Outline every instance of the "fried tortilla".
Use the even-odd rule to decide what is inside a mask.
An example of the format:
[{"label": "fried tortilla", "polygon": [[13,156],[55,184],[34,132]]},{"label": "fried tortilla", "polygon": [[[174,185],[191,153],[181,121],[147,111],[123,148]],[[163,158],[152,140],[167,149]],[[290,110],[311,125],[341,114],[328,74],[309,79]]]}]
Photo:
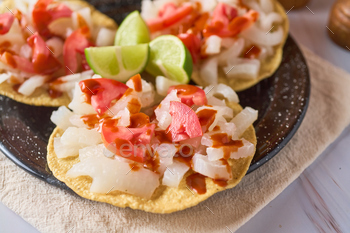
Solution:
[{"label": "fried tortilla", "polygon": [[[41,87],[37,88],[33,94],[29,96],[22,95],[13,89],[13,85],[8,83],[5,80],[0,86],[0,94],[11,98],[19,102],[31,105],[40,106],[45,106],[56,107],[64,105],[68,105],[71,100],[70,99],[67,93],[63,93],[63,95],[57,98],[51,98],[48,92],[45,88]],[[61,2],[69,2],[69,7],[73,6],[75,10],[85,7],[90,7],[92,14],[92,21],[94,26],[100,26],[105,27],[111,29],[116,29],[117,25],[114,20],[105,15],[98,11],[91,5],[84,1],[76,0],[66,1]],[[16,8],[14,0],[4,0],[0,5],[0,13],[4,13]],[[0,70],[0,74],[4,71]]]},{"label": "fried tortilla", "polygon": [[[186,178],[194,172],[192,170],[188,171],[180,183],[179,188],[172,188],[167,186],[161,185],[157,188],[149,200],[136,196],[118,191],[114,191],[104,194],[90,192],[90,187],[93,179],[88,176],[82,176],[75,178],[70,178],[65,175],[71,169],[73,165],[80,162],[79,156],[62,159],[58,159],[54,151],[54,138],[59,137],[65,132],[59,128],[56,128],[51,135],[47,149],[48,153],[47,157],[48,165],[54,176],[64,183],[80,196],[91,200],[108,203],[123,208],[128,207],[154,213],[169,213],[182,210],[196,205],[218,192],[235,187],[245,175],[249,167],[254,155],[236,160],[231,158],[228,161],[232,169],[232,179],[229,180],[226,187],[222,187],[213,182],[211,178],[205,178],[207,192],[200,195],[194,192],[190,191],[186,184]],[[252,143],[256,146],[257,140],[255,134],[254,126],[250,126],[244,133],[242,137]],[[234,115],[238,114],[242,109],[241,105],[234,103],[227,103],[234,111]]]},{"label": "fried tortilla", "polygon": [[[261,64],[259,74],[257,79],[253,79],[235,78],[231,79],[227,78],[224,72],[220,68],[219,70],[218,83],[223,83],[230,86],[236,91],[242,91],[251,87],[258,83],[262,80],[270,77],[279,67],[282,60],[283,50],[284,45],[289,33],[289,23],[287,15],[284,9],[279,2],[274,0],[273,3],[274,3],[275,11],[282,17],[283,21],[282,23],[277,25],[282,25],[284,32],[283,43],[280,44],[273,47],[275,53],[271,56],[269,56],[263,60],[261,60]],[[201,79],[198,71],[194,69],[192,76],[192,80],[197,84],[201,86],[206,86],[210,84],[205,82]]]}]

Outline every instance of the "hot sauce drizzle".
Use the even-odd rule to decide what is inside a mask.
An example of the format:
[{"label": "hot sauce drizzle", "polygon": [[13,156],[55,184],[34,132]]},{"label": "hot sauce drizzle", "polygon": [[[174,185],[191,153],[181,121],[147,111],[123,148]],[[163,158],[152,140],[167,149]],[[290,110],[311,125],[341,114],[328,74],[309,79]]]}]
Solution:
[{"label": "hot sauce drizzle", "polygon": [[213,148],[222,148],[224,153],[224,157],[225,159],[229,159],[232,152],[237,152],[238,148],[242,147],[243,145],[243,144],[242,140],[233,140],[226,134],[228,133],[218,133],[210,136],[213,141]]},{"label": "hot sauce drizzle", "polygon": [[198,173],[194,173],[190,175],[186,178],[186,183],[188,187],[196,192],[196,193],[201,194],[205,194],[207,190],[206,187],[205,176],[202,175]]},{"label": "hot sauce drizzle", "polygon": [[252,47],[248,47],[244,53],[244,58],[253,59],[258,58],[261,52],[261,49],[256,45],[252,45]]},{"label": "hot sauce drizzle", "polygon": [[100,119],[101,119],[99,115],[97,114],[88,114],[90,115],[85,115],[81,117],[82,121],[87,125],[89,129],[91,129],[95,128],[96,125],[99,124]]}]

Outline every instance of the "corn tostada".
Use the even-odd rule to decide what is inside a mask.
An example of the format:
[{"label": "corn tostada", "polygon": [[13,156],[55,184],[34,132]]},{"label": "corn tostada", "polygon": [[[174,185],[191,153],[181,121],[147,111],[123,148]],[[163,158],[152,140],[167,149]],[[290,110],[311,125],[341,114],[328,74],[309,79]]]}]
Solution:
[{"label": "corn tostada", "polygon": [[76,85],[72,102],[67,107],[63,106],[53,112],[51,119],[57,126],[49,139],[47,161],[50,169],[55,177],[62,181],[75,192],[82,197],[122,207],[129,207],[155,213],[169,213],[191,207],[205,200],[216,193],[236,186],[247,172],[255,152],[256,138],[252,124],[257,118],[257,111],[248,107],[242,110],[236,93],[229,87],[223,84],[209,86],[204,89],[196,86],[184,84],[171,86],[160,77],[156,79],[157,92],[152,84],[144,80],[138,75],[123,83],[96,75],[89,79],[81,81]]},{"label": "corn tostada", "polygon": [[[236,91],[244,90],[256,84],[263,79],[271,76],[278,68],[282,58],[283,46],[288,35],[289,25],[287,16],[282,6],[275,0],[227,0],[223,1],[217,0],[143,0],[141,14],[151,31],[151,38],[155,38],[161,35],[174,35],[181,39],[191,53],[194,65],[193,69],[192,80],[199,85],[204,86],[211,84],[223,83],[229,85]],[[146,70],[155,75],[160,75],[159,70],[155,69],[156,63]]]},{"label": "corn tostada", "polygon": [[112,45],[117,25],[113,20],[96,10],[85,1],[65,1],[43,0],[34,1],[18,0],[5,0],[0,5],[0,94],[7,96],[17,101],[32,105],[53,106],[67,105],[70,101],[71,90],[75,82],[84,79],[92,73],[86,62],[84,51],[86,47]]}]

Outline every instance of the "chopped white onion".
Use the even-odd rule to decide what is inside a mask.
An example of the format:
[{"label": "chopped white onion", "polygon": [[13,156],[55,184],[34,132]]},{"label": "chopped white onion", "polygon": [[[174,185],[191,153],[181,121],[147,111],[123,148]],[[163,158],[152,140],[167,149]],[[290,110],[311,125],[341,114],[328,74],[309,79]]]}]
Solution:
[{"label": "chopped white onion", "polygon": [[83,148],[87,146],[96,145],[102,143],[101,134],[95,130],[89,130],[85,128],[68,127],[65,131],[61,137],[61,143],[64,145],[79,146],[77,147]]},{"label": "chopped white onion", "polygon": [[85,102],[85,97],[80,88],[78,84],[79,83],[75,83],[75,87],[72,101],[71,102],[68,106],[69,108],[73,110],[74,113],[82,115],[92,114],[96,114],[96,112],[93,107]]},{"label": "chopped white onion", "polygon": [[57,79],[57,80],[59,84],[57,84],[53,85],[54,89],[63,92],[69,92],[75,89],[75,83],[77,83],[81,81],[86,79],[90,79],[93,74],[93,71],[91,70],[87,70],[89,71],[82,71],[84,72],[69,75],[63,76]]},{"label": "chopped white onion", "polygon": [[72,30],[73,26],[72,18],[70,17],[61,17],[51,22],[48,26],[48,28],[50,31],[52,33],[63,38],[67,38],[70,34]]},{"label": "chopped white onion", "polygon": [[122,126],[126,127],[130,125],[130,110],[129,112],[128,108],[124,108],[124,109],[118,112],[115,117],[112,118],[117,119],[118,119],[118,124],[116,125],[121,126]]},{"label": "chopped white onion", "polygon": [[63,51],[63,47],[64,43],[61,38],[55,37],[53,37],[46,41],[46,45],[50,48],[50,52],[52,52],[56,58],[62,55]]},{"label": "chopped white onion", "polygon": [[227,167],[228,166],[221,161],[222,160],[213,161],[209,161],[207,156],[206,156],[196,153],[193,157],[192,159],[193,163],[193,170],[203,175],[207,176],[211,178],[216,179],[230,180],[232,177],[231,169]]},{"label": "chopped white onion", "polygon": [[141,15],[143,19],[147,21],[148,20],[153,19],[158,17],[158,9],[154,6],[153,2],[155,1],[148,0],[144,0],[142,1],[141,2]]},{"label": "chopped white onion", "polygon": [[167,168],[167,167],[173,163],[173,158],[175,154],[177,151],[177,149],[175,145],[166,143],[163,143],[155,148],[155,152],[158,156],[159,160],[159,168],[156,170],[162,175]]},{"label": "chopped white onion", "polygon": [[228,65],[229,66],[223,67],[224,72],[225,72],[227,77],[230,78],[252,79],[257,79],[260,69],[260,64],[261,64],[260,60],[256,59],[238,58],[235,59],[230,61]]},{"label": "chopped white onion", "polygon": [[283,19],[281,15],[275,12],[273,12],[268,14],[261,17],[260,18],[260,26],[263,30],[267,31],[271,29],[274,23],[281,23]]},{"label": "chopped white onion", "polygon": [[69,177],[89,176],[93,179],[92,184],[90,187],[90,191],[94,193],[101,193],[105,194],[112,191],[117,190],[138,196],[149,199],[152,195],[154,191],[159,185],[159,175],[149,170],[142,167],[136,171],[130,170],[130,165],[128,163],[113,159],[108,158],[104,156],[92,156],[74,165],[66,174]]},{"label": "chopped white onion", "polygon": [[23,44],[25,45],[21,46],[20,50],[20,54],[19,54],[20,56],[25,58],[27,59],[31,59],[32,55],[32,48],[27,44]]},{"label": "chopped white onion", "polygon": [[0,76],[0,84],[9,79],[12,75],[12,73],[8,72],[4,73],[1,73]]},{"label": "chopped white onion", "polygon": [[222,38],[221,45],[223,48],[227,49],[231,47],[235,44],[236,40],[236,39],[228,37],[224,37],[226,38]]},{"label": "chopped white onion", "polygon": [[57,157],[58,158],[60,159],[74,156],[78,155],[80,147],[77,145],[65,145],[61,142],[61,138],[60,137],[56,137],[55,139],[54,137],[54,151]]},{"label": "chopped white onion", "polygon": [[[220,84],[222,83],[214,85],[207,86],[204,90],[207,96],[207,98],[218,95],[222,95],[227,101],[232,102],[239,103],[239,99],[238,96],[234,90],[230,87],[224,84]],[[210,104],[208,105],[212,105],[214,104]]]},{"label": "chopped white onion", "polygon": [[223,158],[224,158],[224,152],[223,148],[218,148],[208,147],[206,150],[207,156],[209,161],[214,161],[219,160]]},{"label": "chopped white onion", "polygon": [[69,122],[74,126],[80,128],[88,128],[88,127],[84,122],[81,117],[82,117],[82,115],[78,115],[74,114],[69,118]]},{"label": "chopped white onion", "polygon": [[282,26],[279,26],[276,31],[274,26],[273,30],[269,29],[270,31],[263,30],[259,28],[255,25],[252,25],[251,27],[245,30],[241,33],[242,36],[255,44],[259,45],[270,46],[274,46],[279,44],[282,43],[283,38],[284,34]]},{"label": "chopped white onion", "polygon": [[106,46],[110,46],[114,44],[114,40],[116,31],[114,30],[102,27],[99,31],[97,35],[96,42],[96,46],[99,47]]},{"label": "chopped white onion", "polygon": [[162,96],[166,96],[169,88],[172,86],[179,85],[180,83],[173,80],[167,78],[163,76],[157,76],[156,79],[156,85],[157,93]]},{"label": "chopped white onion", "polygon": [[231,122],[235,124],[237,128],[236,129],[236,133],[235,138],[241,138],[242,135],[248,128],[250,126],[257,120],[258,116],[258,111],[253,109],[249,107],[246,107],[231,120]]},{"label": "chopped white onion", "polygon": [[79,160],[82,161],[83,161],[89,158],[94,157],[102,157],[106,155],[104,155],[104,151],[105,147],[104,144],[100,144],[96,145],[85,147],[81,149],[79,149]]},{"label": "chopped white onion", "polygon": [[172,90],[163,100],[160,104],[155,110],[156,119],[158,120],[158,126],[163,130],[167,129],[167,127],[171,124],[172,118],[169,112],[170,106],[170,102],[172,101],[176,101],[180,102],[180,100],[177,96],[177,90]]},{"label": "chopped white onion", "polygon": [[53,123],[58,127],[63,130],[65,130],[72,125],[70,121],[70,117],[71,117],[75,114],[67,108],[68,107],[62,106],[57,109],[57,110],[52,112],[52,114],[50,118]]},{"label": "chopped white onion", "polygon": [[25,81],[26,82],[22,83],[18,90],[18,92],[26,96],[32,95],[36,88],[37,88],[41,86],[45,83],[46,77],[44,76],[39,75],[35,75],[33,76]]},{"label": "chopped white onion", "polygon": [[236,152],[231,153],[231,154],[230,158],[235,159],[243,158],[247,157],[252,156],[254,155],[255,147],[252,143],[244,139],[242,139],[243,145],[244,143],[243,147],[238,148],[238,151]]},{"label": "chopped white onion", "polygon": [[134,107],[136,103],[137,104],[141,105],[141,101],[137,94],[137,92],[133,90],[132,92],[131,92],[127,95],[123,95],[113,106],[109,107],[109,110],[105,112],[110,116],[112,117],[114,116],[120,111],[124,110],[127,107],[130,113],[135,113]]},{"label": "chopped white onion", "polygon": [[214,35],[210,36],[205,40],[204,46],[205,50],[205,54],[210,55],[214,55],[220,53],[222,39],[218,36]]},{"label": "chopped white onion", "polygon": [[0,36],[0,44],[1,44],[5,42],[11,42],[12,45],[17,45],[21,47],[22,46],[27,43],[22,35],[22,31],[21,27],[18,22],[18,20],[14,20],[10,29],[6,34]]},{"label": "chopped white onion", "polygon": [[187,165],[176,160],[174,160],[172,164],[168,166],[164,173],[163,179],[162,180],[162,184],[170,187],[174,187],[177,188],[186,173],[190,168]]},{"label": "chopped white onion", "polygon": [[273,11],[274,10],[274,6],[271,0],[260,0],[260,4],[261,8],[264,12],[264,13],[268,13],[267,14]]},{"label": "chopped white onion", "polygon": [[91,11],[90,7],[85,7],[73,12],[71,17],[72,19],[73,24],[73,28],[76,29],[80,28],[81,25],[79,25],[79,16],[81,16],[85,21],[87,25],[90,28],[91,32],[93,28],[92,25]]},{"label": "chopped white onion", "polygon": [[217,98],[213,96],[209,96],[211,97],[207,97],[207,101],[208,105],[217,106],[226,106],[225,100],[222,100]]},{"label": "chopped white onion", "polygon": [[[142,79],[141,78],[142,89],[139,93],[138,91],[137,94],[141,102],[141,107],[147,107],[151,105],[154,101],[154,97],[155,93],[153,84]],[[131,79],[126,82],[126,85],[130,88],[134,89],[134,83]]]},{"label": "chopped white onion", "polygon": [[218,59],[217,57],[213,57],[204,61],[201,66],[199,72],[200,72],[200,76],[203,81],[208,84],[216,84],[218,81]]},{"label": "chopped white onion", "polygon": [[205,109],[215,110],[218,112],[215,114],[215,118],[213,122],[208,129],[210,131],[211,131],[217,126],[219,121],[226,123],[226,119],[224,118],[232,118],[233,116],[233,111],[230,107],[224,106],[202,106],[197,109],[196,112],[197,113]]},{"label": "chopped white onion", "polygon": [[[227,63],[233,59],[236,59],[242,52],[244,48],[245,42],[243,38],[238,38],[232,46],[226,50],[221,53],[220,53],[218,61],[219,65],[222,66],[227,65]],[[213,84],[212,82],[211,84]]]}]

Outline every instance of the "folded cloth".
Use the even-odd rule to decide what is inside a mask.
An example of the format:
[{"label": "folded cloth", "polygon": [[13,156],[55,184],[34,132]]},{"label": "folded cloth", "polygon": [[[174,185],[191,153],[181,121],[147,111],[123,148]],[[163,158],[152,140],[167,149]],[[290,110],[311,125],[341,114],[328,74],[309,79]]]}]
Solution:
[{"label": "folded cloth", "polygon": [[350,75],[318,57],[303,47],[303,51],[309,66],[311,77],[311,97],[308,111],[302,124],[293,138],[283,150],[271,160],[260,168],[245,177],[237,187],[217,194],[195,207],[171,214],[154,214],[136,210],[119,208],[107,204],[90,201],[41,181],[25,172],[0,153],[0,201],[2,202],[41,232],[162,232],[217,232],[234,231],[246,222],[278,195],[308,167],[327,146],[339,136],[342,131],[350,122]]}]

